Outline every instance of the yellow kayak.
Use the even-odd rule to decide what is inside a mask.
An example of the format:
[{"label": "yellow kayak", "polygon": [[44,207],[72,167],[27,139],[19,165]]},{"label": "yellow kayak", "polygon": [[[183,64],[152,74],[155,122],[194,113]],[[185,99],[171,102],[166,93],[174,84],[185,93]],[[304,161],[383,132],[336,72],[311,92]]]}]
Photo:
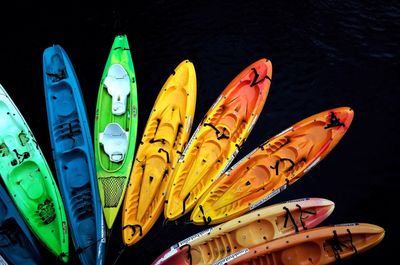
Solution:
[{"label": "yellow kayak", "polygon": [[169,181],[171,177],[171,173],[187,142],[191,128],[195,110],[196,98],[196,76],[193,64],[189,61],[185,60],[177,67],[172,75],[168,79],[162,88],[153,107],[137,152],[129,183],[125,197],[122,218],[122,231],[124,244],[130,246],[137,242],[147,233],[157,220],[162,211]]},{"label": "yellow kayak", "polygon": [[265,103],[269,90],[272,74],[272,66],[270,61],[266,59],[261,59],[246,68],[228,85],[203,119],[190,141],[178,162],[174,171],[169,185],[167,198],[164,213],[166,219],[175,220],[189,211],[194,207],[197,201],[232,161],[252,129]]}]

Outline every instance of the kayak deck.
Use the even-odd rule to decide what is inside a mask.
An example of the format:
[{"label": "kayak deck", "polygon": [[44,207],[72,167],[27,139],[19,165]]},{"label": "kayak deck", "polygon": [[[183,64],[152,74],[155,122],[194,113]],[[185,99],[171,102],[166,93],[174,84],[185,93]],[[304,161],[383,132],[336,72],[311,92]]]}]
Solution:
[{"label": "kayak deck", "polygon": [[254,125],[263,107],[269,91],[269,87],[272,74],[272,66],[269,60],[263,59],[254,63],[241,72],[226,88],[203,119],[190,141],[182,156],[179,160],[173,174],[172,180],[168,190],[168,202],[165,206],[164,216],[171,220],[176,219],[189,211],[194,207],[196,202],[232,161]]},{"label": "kayak deck", "polygon": [[65,51],[60,46],[56,45],[45,50],[43,57],[43,64],[45,91],[48,115],[50,135],[53,148],[53,153],[61,192],[64,199],[75,249],[80,250],[79,256],[83,264],[96,264],[101,264],[104,258],[105,246],[103,216],[97,183],[92,145],[84,104],[78,81],[71,63]]},{"label": "kayak deck", "polygon": [[6,186],[15,204],[28,225],[33,232],[44,244],[47,248],[64,262],[68,262],[68,228],[63,204],[57,187],[50,170],[41,152],[37,143],[20,113],[1,86],[0,89],[0,115],[2,118],[0,124],[0,154],[0,172]]},{"label": "kayak deck", "polygon": [[[353,111],[349,108],[338,108],[314,115],[300,122],[286,130],[282,133],[264,143],[240,161],[218,179],[214,184],[199,201],[194,210],[191,217],[194,223],[204,223],[204,217],[211,223],[219,223],[233,218],[255,208],[285,189],[296,181],[307,172],[329,153],[343,136],[349,127],[353,117]],[[333,114],[344,126],[330,126]]]},{"label": "kayak deck", "polygon": [[225,264],[268,264],[275,265],[298,264],[314,264],[318,265],[327,264],[331,264],[341,260],[349,258],[357,254],[364,252],[378,244],[383,238],[385,233],[382,228],[374,225],[361,223],[359,224],[352,224],[329,227],[323,227],[306,230],[294,235],[279,239],[248,249],[247,253]]},{"label": "kayak deck", "polygon": [[[100,85],[96,108],[94,140],[97,178],[105,218],[108,228],[111,229],[120,207],[124,196],[130,172],[132,167],[136,141],[138,115],[137,92],[135,74],[128,41],[126,35],[119,35],[115,37],[105,68]],[[116,93],[122,92],[121,97],[127,100],[126,101],[124,112],[121,112],[120,105],[116,100],[121,98],[109,92]],[[108,82],[109,77],[115,77],[113,82]],[[118,78],[122,76],[123,83],[119,83]],[[128,96],[125,93],[127,88],[129,92]],[[117,90],[120,84],[121,90]],[[103,138],[107,140],[102,142]]]},{"label": "kayak deck", "polygon": [[[175,165],[188,139],[194,115],[196,99],[196,79],[194,67],[192,63],[187,60],[179,65],[168,79],[162,88],[153,107],[142,137],[136,156],[125,198],[122,224],[124,243],[128,245],[132,245],[143,237],[150,229],[158,218],[163,209],[166,192],[171,175]],[[140,226],[140,233],[136,230]]]}]

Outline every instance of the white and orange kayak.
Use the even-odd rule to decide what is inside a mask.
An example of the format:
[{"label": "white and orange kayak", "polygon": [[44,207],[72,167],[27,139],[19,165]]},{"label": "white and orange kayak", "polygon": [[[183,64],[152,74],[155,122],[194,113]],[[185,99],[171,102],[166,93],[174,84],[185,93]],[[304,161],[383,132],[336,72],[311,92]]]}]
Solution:
[{"label": "white and orange kayak", "polygon": [[383,239],[385,233],[384,229],[378,226],[370,224],[348,224],[336,226],[316,228],[304,231],[297,234],[278,239],[258,246],[253,248],[243,249],[240,253],[238,252],[227,258],[214,263],[214,265],[220,265],[224,264],[229,265],[237,264],[248,265],[262,264],[275,265],[288,265],[301,264],[320,265],[331,264],[341,260],[366,251],[375,246]]},{"label": "white and orange kayak", "polygon": [[194,224],[217,224],[234,218],[259,206],[291,185],[318,163],[334,148],[346,132],[352,121],[354,114],[353,109],[346,107],[342,107],[325,111],[310,117],[294,125],[261,145],[233,166],[218,179],[198,202],[190,217]]},{"label": "white and orange kayak", "polygon": [[165,219],[175,220],[192,209],[203,194],[228,166],[232,161],[252,129],[262,110],[268,94],[272,75],[272,66],[269,60],[261,59],[245,69],[228,85],[206,115],[193,135],[178,162],[174,170],[168,190],[167,199],[164,210]]},{"label": "white and orange kayak", "polygon": [[168,185],[171,178],[171,174],[189,137],[196,105],[196,73],[193,65],[190,61],[186,60],[177,66],[162,88],[152,109],[137,152],[125,197],[122,218],[122,232],[124,244],[130,246],[143,238],[154,224],[162,212]]},{"label": "white and orange kayak", "polygon": [[317,226],[331,214],[334,208],[334,203],[326,199],[314,198],[307,198],[287,202],[263,208],[217,226],[208,229],[198,233],[184,240],[173,246],[162,254],[158,259],[153,262],[153,265],[175,265],[198,264],[212,264],[217,261],[228,257],[234,253],[257,246],[281,237],[293,234],[299,231]]}]

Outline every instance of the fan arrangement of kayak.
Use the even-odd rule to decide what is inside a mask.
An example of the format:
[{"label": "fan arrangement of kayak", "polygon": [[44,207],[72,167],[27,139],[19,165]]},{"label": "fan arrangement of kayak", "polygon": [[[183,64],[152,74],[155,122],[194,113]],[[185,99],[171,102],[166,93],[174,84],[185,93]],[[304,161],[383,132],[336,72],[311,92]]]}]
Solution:
[{"label": "fan arrangement of kayak", "polygon": [[[330,264],[367,250],[376,245],[384,238],[385,230],[373,224],[359,223],[317,227],[334,211],[334,202],[321,198],[305,198],[256,209],[300,179],[325,157],[338,143],[351,125],[354,114],[350,107],[335,108],[308,117],[261,144],[232,167],[231,163],[248,137],[262,111],[268,95],[272,78],[272,64],[268,59],[262,59],[250,65],[228,84],[202,120],[190,138],[195,112],[197,89],[195,67],[190,61],[184,60],[178,65],[162,87],[154,104],[135,155],[138,119],[138,100],[135,74],[128,41],[126,35],[117,35],[114,40],[99,87],[94,125],[94,148],[82,93],[71,61],[61,46],[55,45],[46,49],[43,55],[43,76],[49,129],[58,186],[30,129],[4,88],[0,85],[0,173],[2,180],[0,187],[0,264],[41,264],[41,245],[45,247],[61,261],[78,260],[83,264],[105,264],[106,242],[113,227],[120,227],[125,248],[131,247],[147,234],[164,211],[165,222],[175,220],[191,212],[189,221],[196,225],[215,225],[173,245],[154,261],[153,265],[230,264]],[[114,224],[120,210],[122,214],[122,225]],[[70,249],[69,235],[73,241]]]}]

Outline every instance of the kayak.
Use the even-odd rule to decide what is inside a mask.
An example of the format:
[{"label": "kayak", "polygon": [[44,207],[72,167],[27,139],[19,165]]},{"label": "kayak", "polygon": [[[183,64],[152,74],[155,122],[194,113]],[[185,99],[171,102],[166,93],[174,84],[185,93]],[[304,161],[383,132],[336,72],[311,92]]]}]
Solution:
[{"label": "kayak", "polygon": [[272,63],[264,58],[249,66],[238,75],[225,89],[208,112],[193,135],[174,169],[168,190],[167,200],[164,210],[165,219],[174,220],[187,213],[195,206],[196,202],[233,160],[252,129],[262,110],[268,94],[272,75]]},{"label": "kayak", "polygon": [[60,191],[63,197],[73,242],[82,264],[103,264],[105,253],[105,228],[96,175],[93,147],[87,116],[86,109],[78,80],[71,62],[68,56],[61,46],[55,45],[45,50],[43,56],[43,76],[50,137]]},{"label": "kayak", "polygon": [[193,64],[186,60],[179,64],[162,88],[153,107],[137,152],[124,202],[122,218],[122,232],[125,245],[130,246],[140,240],[152,227],[162,212],[166,194],[171,175],[188,139],[190,132],[194,115],[196,102],[196,76]]},{"label": "kayak", "polygon": [[328,227],[323,227],[307,230],[294,235],[268,242],[253,248],[245,249],[240,253],[238,252],[230,257],[214,263],[215,265],[252,264],[287,265],[296,264],[307,264],[320,265],[337,263],[338,261],[346,259],[363,252],[367,251],[381,242],[385,233],[384,229],[378,226],[370,224],[347,224]]},{"label": "kayak", "polygon": [[94,135],[95,156],[97,176],[101,200],[107,227],[111,229],[122,203],[132,166],[133,162],[136,140],[138,116],[138,102],[135,75],[131,54],[127,38],[125,35],[117,35],[114,40],[103,74],[100,85],[97,102],[95,118]]},{"label": "kayak", "polygon": [[[21,264],[32,265],[41,264],[40,250],[38,248],[38,243],[34,238],[20,215],[14,205],[6,191],[3,188],[0,184],[0,256],[12,264]],[[0,265],[2,263],[0,258]]]},{"label": "kayak", "polygon": [[219,178],[198,202],[191,216],[193,224],[217,224],[234,218],[259,206],[288,187],[300,178],[324,158],[337,144],[346,132],[350,125],[354,115],[353,110],[347,107],[342,107],[322,112],[305,119],[285,130],[271,139],[265,142],[246,156]]},{"label": "kayak", "polygon": [[242,251],[244,249],[254,247],[269,241],[296,233],[303,230],[315,227],[327,218],[333,211],[334,207],[334,203],[326,199],[314,198],[306,198],[278,204],[260,209],[227,222],[215,227],[212,227],[190,237],[176,244],[162,254],[152,265],[157,265],[212,264],[217,261],[227,257],[234,253]]},{"label": "kayak", "polygon": [[57,186],[50,169],[35,139],[26,122],[13,102],[2,86],[0,84],[0,115],[2,118],[0,122],[0,174],[8,191],[16,206],[28,226],[36,237],[59,259],[64,262],[68,262],[68,245],[69,241],[68,234],[68,226],[65,214],[64,206]]}]

